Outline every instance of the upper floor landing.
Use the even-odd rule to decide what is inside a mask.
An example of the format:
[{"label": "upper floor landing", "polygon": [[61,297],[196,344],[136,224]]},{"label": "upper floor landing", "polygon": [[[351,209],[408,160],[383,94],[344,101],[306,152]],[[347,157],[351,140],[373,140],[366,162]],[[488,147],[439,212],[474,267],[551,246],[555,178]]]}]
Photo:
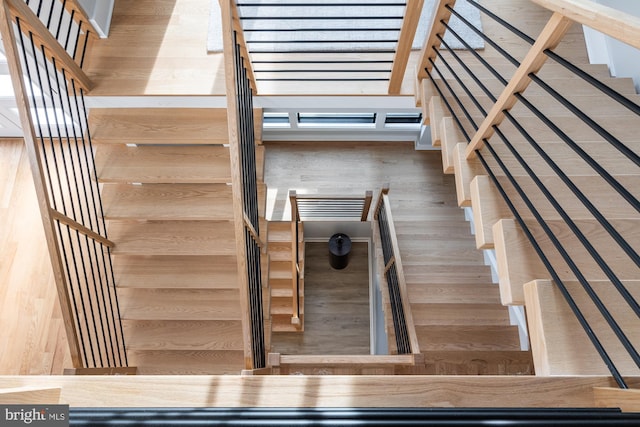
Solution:
[{"label": "upper floor landing", "polygon": [[[214,96],[225,94],[224,55],[207,51],[207,43],[211,8],[218,0],[120,0],[116,2],[108,38],[96,40],[89,51],[85,69],[95,85],[91,95],[102,96],[183,95]],[[303,38],[298,27],[311,25],[296,23],[293,29],[276,33],[274,50],[280,53],[255,53],[265,48],[264,40],[249,42],[248,46],[256,74],[258,95],[385,95],[389,93],[389,72],[371,74],[367,69],[390,70],[398,49],[383,53],[348,52],[350,44],[334,43],[330,53],[309,53],[308,43],[297,43],[292,51],[284,52],[278,48],[281,38]],[[527,0],[484,0],[483,4],[533,37],[537,36],[550,16],[550,12]],[[486,35],[503,43],[514,56],[522,58],[528,49],[527,45],[521,44],[492,20],[481,14],[482,28]],[[578,63],[588,62],[581,28],[577,24],[564,39],[559,52]],[[420,56],[420,50],[410,50],[406,71],[400,80],[400,95],[410,96],[414,94],[416,65]],[[483,56],[498,56],[487,44],[482,50]],[[367,38],[375,37],[368,30],[359,29],[358,33]],[[313,24],[321,27],[329,25],[330,21],[317,21],[313,19]],[[252,40],[257,32],[245,31],[246,40]],[[464,59],[469,59],[472,53],[460,50],[459,54]],[[241,18],[240,23],[247,30],[247,20]],[[385,20],[372,23],[376,29]],[[254,12],[239,10],[245,16]],[[337,71],[326,72],[328,66]],[[388,35],[398,38],[398,32]],[[404,25],[404,20],[400,19],[398,25]]]}]

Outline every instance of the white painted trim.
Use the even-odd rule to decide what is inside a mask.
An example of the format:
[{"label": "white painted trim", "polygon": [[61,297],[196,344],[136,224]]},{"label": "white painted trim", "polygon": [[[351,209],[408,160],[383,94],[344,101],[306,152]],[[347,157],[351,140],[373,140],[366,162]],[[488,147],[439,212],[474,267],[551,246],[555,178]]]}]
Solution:
[{"label": "white painted trim", "polygon": [[473,216],[473,212],[471,207],[464,207],[465,220],[469,222],[470,230],[471,235],[475,235],[475,226]]},{"label": "white painted trim", "polygon": [[525,313],[524,306],[508,306],[509,310],[510,324],[513,325],[517,325],[518,327],[520,342],[520,347],[522,351],[529,351],[529,339]]},{"label": "white painted trim", "polygon": [[80,4],[89,18],[91,22],[98,32],[101,38],[107,38],[108,36],[112,16],[115,3],[114,0],[79,0]]},{"label": "white painted trim", "polygon": [[[508,306],[509,311],[510,323],[512,325],[518,326],[521,351],[529,351],[529,339],[526,318],[523,306]],[[497,262],[495,250],[491,249],[486,250],[482,250],[485,265],[490,266],[492,279],[493,284],[497,286],[499,280]],[[469,222],[471,234],[475,236],[475,227],[473,217],[473,211],[471,207],[465,207],[464,210],[465,216],[465,220]]]}]

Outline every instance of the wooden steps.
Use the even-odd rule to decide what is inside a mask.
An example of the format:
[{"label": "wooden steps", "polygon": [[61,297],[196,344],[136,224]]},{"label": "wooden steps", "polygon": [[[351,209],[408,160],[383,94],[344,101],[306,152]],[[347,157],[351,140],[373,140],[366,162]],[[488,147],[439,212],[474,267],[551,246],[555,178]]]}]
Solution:
[{"label": "wooden steps", "polygon": [[509,325],[509,317],[507,312],[502,305],[495,303],[491,304],[473,303],[417,303],[411,302],[411,308],[415,325],[482,325]]},{"label": "wooden steps", "polygon": [[[565,90],[573,92],[577,94],[585,94],[594,93],[588,84],[575,78],[573,79],[565,77],[549,78],[543,78],[543,80],[557,91],[562,92]],[[614,78],[609,76],[600,78],[599,79],[621,94],[626,95],[632,95],[636,94],[633,82],[631,78]],[[504,86],[494,78],[485,76],[478,78],[489,90],[497,99],[504,88]],[[471,93],[475,96],[486,96],[485,92],[470,78],[460,76],[461,79]],[[543,95],[547,93],[543,88],[533,82],[526,88],[525,95],[534,96]],[[462,95],[466,93],[457,81],[449,78],[448,82],[452,88]],[[448,90],[438,77],[436,81],[440,83],[439,87],[444,89],[444,94],[449,95]],[[437,93],[434,89],[426,94],[427,99]]]},{"label": "wooden steps", "polygon": [[457,325],[453,326],[449,325],[431,325],[427,326],[416,326],[416,331],[420,344],[420,351],[520,351],[520,345],[518,333],[518,328],[514,326],[469,325],[463,326]]},{"label": "wooden steps", "polygon": [[116,255],[215,255],[229,256],[235,254],[235,237],[233,228],[225,221],[154,221],[145,222],[124,221],[110,223],[108,229],[111,238],[117,243],[112,252]]},{"label": "wooden steps", "polygon": [[[470,186],[476,236],[476,246],[481,249],[488,249],[494,247],[492,228],[497,221],[503,218],[514,218],[498,191],[488,177],[483,175],[478,175],[471,182]],[[611,221],[637,218],[637,214],[634,208],[614,192],[610,185],[598,177],[586,176],[571,177],[571,181],[585,194],[589,194],[589,199],[601,214]],[[563,182],[557,177],[550,176],[539,178],[570,218],[577,220],[595,219],[593,215]],[[559,213],[541,192],[530,177],[518,177],[518,183],[525,192],[534,202],[537,210],[542,217],[549,220],[558,220],[563,219]],[[533,219],[533,216],[514,188],[500,180],[503,187],[509,198],[520,213],[525,219]],[[615,178],[627,188],[635,188],[640,182],[640,177],[630,176],[619,176]]]},{"label": "wooden steps", "polygon": [[530,352],[518,351],[423,351],[425,367],[423,373],[427,375],[531,375],[533,372],[533,360]]},{"label": "wooden steps", "polygon": [[204,255],[190,256],[180,256],[176,255],[164,256],[160,255],[152,256],[137,255],[115,256],[114,271],[116,282],[119,288],[172,288],[183,289],[187,288],[200,289],[237,289],[237,261],[235,255],[229,256],[208,256]]},{"label": "wooden steps", "polygon": [[151,184],[139,185],[115,184],[105,184],[102,193],[105,217],[109,220],[135,220],[143,217],[149,220],[233,220],[232,200],[232,186],[211,184]]},{"label": "wooden steps", "polygon": [[269,221],[268,226],[269,284],[271,294],[270,309],[270,314],[272,322],[272,332],[304,332],[304,247],[302,225],[299,225],[299,259],[301,264],[300,283],[300,291],[298,303],[300,308],[300,326],[292,323],[293,310],[294,262],[292,248],[292,241],[291,222],[285,221]]},{"label": "wooden steps", "polygon": [[[557,286],[551,281],[538,280],[525,284],[525,295],[528,322],[531,333],[532,351],[538,375],[608,375],[609,371],[568,305]],[[582,288],[579,282],[565,280],[564,284],[589,324],[622,375],[637,375],[637,367]],[[637,316],[621,298],[609,281],[591,281],[590,285],[612,314],[636,349],[640,347],[640,325],[637,320]],[[640,281],[625,283],[626,287],[637,301],[640,297]]]},{"label": "wooden steps", "polygon": [[123,320],[125,339],[130,350],[186,350],[190,351],[197,350],[243,350],[242,329],[240,320]]},{"label": "wooden steps", "polygon": [[[632,117],[633,113],[625,109],[618,102],[607,96],[597,93],[586,84],[583,91],[575,91],[569,92],[563,85],[571,86],[575,79],[558,80],[558,91],[562,92],[564,97],[589,116],[596,114],[601,117],[615,116]],[[525,99],[549,116],[554,118],[567,117],[576,117],[573,113],[552,97],[545,93],[529,92],[528,88],[534,88],[535,84],[533,82],[523,93]],[[510,110],[512,115],[519,118],[534,117],[534,113],[523,102],[517,102]],[[493,105],[493,101],[485,95],[476,95],[475,99],[487,112]],[[462,110],[455,100],[447,98],[454,111],[462,117]],[[474,105],[471,98],[466,95],[458,95],[461,102],[466,106]],[[628,93],[624,96],[637,103],[640,96],[633,93]],[[475,105],[469,112],[473,115],[482,116],[480,111]]]},{"label": "wooden steps", "polygon": [[228,148],[221,146],[143,146],[131,147],[114,144],[97,146],[95,158],[97,174],[100,182],[143,183],[216,183],[225,184],[231,182],[230,161]]},{"label": "wooden steps", "polygon": [[[524,304],[523,284],[539,279],[549,279],[550,275],[533,250],[529,241],[513,220],[504,219],[497,222],[494,228],[494,236],[500,288],[502,303],[520,305]],[[619,246],[613,242],[608,234],[592,220],[575,220],[578,227],[588,236],[591,243],[621,280],[640,280],[640,273]],[[553,234],[561,241],[576,265],[587,280],[607,280],[607,276],[579,242],[563,221],[548,221]],[[637,220],[613,220],[614,225],[633,247],[640,241],[640,228]],[[549,259],[562,280],[575,280],[575,275],[558,255]],[[545,253],[555,253],[549,238],[537,226],[530,226],[533,234]]]},{"label": "wooden steps", "polygon": [[[114,243],[114,270],[130,363],[136,365],[140,374],[238,374],[245,366],[245,350],[241,323],[242,307],[238,281],[231,172],[226,109],[194,108],[127,108],[123,109],[92,109],[89,120],[96,148],[96,177],[103,186],[103,204],[109,237]],[[258,182],[259,212],[264,215],[266,200],[266,185]],[[256,150],[259,180],[263,175],[264,146]]]},{"label": "wooden steps", "polygon": [[[432,184],[428,187],[404,188],[388,193],[403,267],[410,308],[420,351],[426,360],[418,366],[402,368],[398,373],[431,375],[453,373],[463,375],[510,373],[532,374],[530,352],[522,352],[518,328],[510,325],[508,309],[501,305],[498,286],[492,284],[490,268],[484,264],[483,256],[476,249],[469,225],[457,205],[453,177],[444,177],[440,185]],[[509,370],[507,367],[512,359],[506,358],[504,352],[514,352],[513,359],[526,361]],[[475,360],[479,354],[483,360]]]},{"label": "wooden steps", "polygon": [[437,266],[415,265],[408,265],[404,267],[404,274],[408,285],[413,284],[422,284],[428,281],[428,283],[453,284],[463,283],[466,284],[476,282],[487,283],[487,278],[490,277],[490,267],[482,265],[463,265],[449,266],[445,265]]},{"label": "wooden steps", "polygon": [[238,289],[186,289],[124,288],[118,291],[120,306],[121,319],[142,320],[151,320],[161,318],[168,320],[240,320],[241,309]]},{"label": "wooden steps", "polygon": [[128,352],[129,363],[138,367],[138,375],[236,375],[244,369],[244,352],[240,350],[195,350],[191,351],[185,350],[132,350]]},{"label": "wooden steps", "polygon": [[91,135],[94,142],[100,144],[209,144],[228,144],[227,109],[194,108],[91,108],[89,118]]},{"label": "wooden steps", "polygon": [[458,283],[454,285],[445,283],[441,284],[437,283],[420,284],[412,283],[408,283],[407,288],[408,294],[412,304],[441,303],[462,303],[470,301],[480,304],[492,304],[499,300],[499,289],[497,285],[493,284],[471,283]]},{"label": "wooden steps", "polygon": [[[516,226],[511,212],[489,178],[479,158],[472,156],[467,160],[465,139],[450,115],[455,113],[470,137],[475,133],[472,121],[479,125],[484,121],[480,109],[490,111],[494,102],[467,76],[462,80],[483,108],[476,107],[468,94],[446,69],[435,83],[444,88],[444,78],[471,115],[469,119],[445,87],[440,95],[429,81],[418,82],[423,110],[431,127],[433,145],[441,147],[443,172],[455,176],[457,204],[462,207],[472,207],[477,249],[495,249],[499,279],[500,299],[503,304],[526,306],[536,371],[540,375],[605,375],[609,373],[600,360],[592,363],[593,345],[576,343],[568,325],[577,322],[573,314],[560,315],[564,301],[556,302],[555,287],[541,285],[542,281],[525,283],[550,276],[521,230]],[[640,249],[640,219],[636,210],[552,130],[547,128],[522,102],[518,101],[508,110],[553,161],[588,198],[637,253]],[[506,117],[498,127],[540,180],[617,276],[624,281],[640,280],[640,270],[557,175],[557,171],[547,164],[516,127]],[[636,198],[640,179],[637,166],[534,82],[520,92]],[[638,121],[635,115],[552,61],[547,61],[537,75],[561,93],[580,110],[600,124],[635,153],[640,147]],[[609,279],[535,183],[498,134],[492,134],[488,142],[548,225],[554,238],[560,240],[572,260],[589,282],[604,283]],[[562,280],[577,288],[576,275],[562,258],[519,194],[510,183],[487,147],[480,152],[528,226]],[[637,103],[640,99],[628,79],[611,78],[606,67],[579,64],[585,59],[578,59],[578,66]],[[619,298],[609,286],[607,293],[614,316],[624,322],[634,322],[627,330],[635,339],[640,336],[636,314],[624,314]],[[487,73],[474,60],[467,65],[480,73],[480,79],[497,98],[505,86]],[[490,56],[490,63],[499,62],[496,68],[507,80],[516,70],[492,56],[491,51],[479,53]],[[412,309],[415,322],[439,321],[438,312],[418,314]],[[586,304],[587,317],[592,316],[595,309],[582,291],[580,304]],[[637,365],[632,367],[628,359],[621,364],[627,375],[637,375]],[[430,305],[426,295],[438,296],[442,304],[446,299],[437,293],[421,295],[421,304]],[[610,342],[611,333],[604,339],[615,355],[620,349]],[[421,288],[409,269],[407,277],[414,277],[410,290]],[[453,363],[448,372],[455,375],[460,369]],[[445,100],[452,106],[453,112],[442,107]],[[418,278],[428,280],[426,268]],[[454,62],[453,69],[460,71],[461,66]],[[594,321],[598,330],[603,322]]]}]

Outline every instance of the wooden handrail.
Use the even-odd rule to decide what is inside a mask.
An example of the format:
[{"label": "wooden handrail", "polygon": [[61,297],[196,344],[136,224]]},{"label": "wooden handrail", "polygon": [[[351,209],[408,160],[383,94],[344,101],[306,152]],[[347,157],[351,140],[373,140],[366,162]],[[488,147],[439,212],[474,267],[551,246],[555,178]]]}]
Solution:
[{"label": "wooden handrail", "polygon": [[640,18],[594,2],[589,0],[530,0],[535,3],[554,12],[559,13],[575,22],[585,25],[625,43],[640,49]]},{"label": "wooden handrail", "polygon": [[369,213],[370,208],[372,201],[373,196],[373,192],[369,190],[370,191],[366,191],[364,203],[362,211],[361,220],[363,222],[367,220]]},{"label": "wooden handrail", "polygon": [[401,258],[399,246],[392,216],[390,202],[389,204],[388,194],[382,194],[383,202],[383,206],[386,211],[387,222],[392,245],[400,294],[405,318],[405,322],[409,338],[412,353],[420,353],[419,345],[411,310]]},{"label": "wooden handrail", "polygon": [[66,225],[96,241],[110,248],[115,247],[115,243],[111,241],[99,234],[63,214],[54,209],[50,209],[50,215],[53,219],[58,221]]},{"label": "wooden handrail", "polygon": [[55,58],[57,65],[62,69],[64,69],[69,76],[75,79],[77,85],[86,91],[90,91],[93,86],[91,81],[80,67],[59,43],[47,28],[26,4],[23,0],[4,0],[5,4],[9,7],[11,15],[14,19],[19,19],[22,32],[32,32],[36,46],[44,46],[45,55],[50,59]]},{"label": "wooden handrail", "polygon": [[245,227],[247,228],[251,236],[258,246],[264,253],[266,250],[266,246],[265,244],[252,224],[251,221],[245,212],[243,212],[243,219]]},{"label": "wooden handrail", "polygon": [[291,206],[291,251],[292,297],[292,318],[291,323],[296,326],[300,326],[301,323],[299,315],[300,310],[299,305],[300,297],[299,293],[300,273],[299,275],[300,267],[298,261],[299,246],[298,237],[298,230],[300,218],[297,208],[296,195],[296,190],[289,190],[289,198]]},{"label": "wooden handrail", "polygon": [[72,304],[67,288],[62,258],[58,244],[54,221],[50,213],[51,202],[47,187],[38,138],[33,123],[28,101],[30,93],[24,82],[22,65],[17,49],[18,44],[13,27],[13,20],[9,3],[0,1],[0,35],[2,36],[7,64],[9,69],[18,111],[32,174],[47,245],[51,260],[54,279],[59,301],[71,359],[74,367],[83,367],[79,337],[75,327]]},{"label": "wooden handrail", "polygon": [[232,189],[232,201],[233,205],[238,277],[238,288],[240,292],[241,319],[245,369],[254,369],[254,357],[252,345],[251,317],[249,299],[249,281],[247,275],[247,252],[245,242],[245,228],[241,162],[238,108],[238,95],[236,87],[236,81],[239,77],[236,73],[234,58],[235,47],[233,39],[233,24],[232,9],[235,2],[231,0],[220,0],[226,86],[226,94],[228,117],[229,148],[231,163]]},{"label": "wooden handrail", "polygon": [[235,0],[231,5],[231,12],[233,20],[233,28],[236,32],[237,43],[240,45],[241,55],[244,59],[245,66],[250,83],[250,85],[253,91],[253,95],[257,95],[257,86],[249,54],[247,49],[242,26],[240,22],[239,16]]},{"label": "wooden handrail", "polygon": [[432,66],[429,59],[434,59],[436,55],[432,48],[434,46],[440,46],[440,41],[437,36],[443,36],[447,28],[440,22],[443,21],[447,24],[452,13],[445,6],[449,6],[453,8],[455,4],[455,0],[438,0],[438,2],[435,6],[430,25],[430,31],[425,39],[418,63],[416,73],[418,81],[419,81],[427,77],[426,69],[431,70]]},{"label": "wooden handrail", "polygon": [[384,201],[383,196],[389,193],[389,184],[385,183],[381,189],[374,211],[374,220],[378,220],[380,210],[382,205]]},{"label": "wooden handrail", "polygon": [[425,0],[408,0],[405,9],[402,26],[400,32],[396,50],[394,56],[392,69],[389,81],[388,93],[391,95],[396,95],[400,93],[402,83],[405,73],[413,42],[423,6]]},{"label": "wooden handrail", "polygon": [[530,73],[536,73],[545,63],[547,55],[543,52],[547,49],[553,49],[560,41],[573,24],[571,20],[558,13],[554,13],[549,20],[534,44],[529,51],[496,102],[493,106],[466,148],[466,157],[470,159],[475,157],[475,151],[481,149],[484,145],[484,140],[490,137],[494,131],[493,126],[500,124],[505,117],[504,111],[512,108],[517,101],[515,94],[524,91],[531,82]]}]

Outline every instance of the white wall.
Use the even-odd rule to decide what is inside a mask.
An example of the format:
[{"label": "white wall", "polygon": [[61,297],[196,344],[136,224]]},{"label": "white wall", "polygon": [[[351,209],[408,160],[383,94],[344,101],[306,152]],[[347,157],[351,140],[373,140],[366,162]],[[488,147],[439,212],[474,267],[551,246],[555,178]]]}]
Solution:
[{"label": "white wall", "polygon": [[[591,63],[605,63],[609,65],[612,76],[619,77],[633,77],[636,88],[636,92],[640,92],[640,50],[634,48],[611,37],[607,36],[588,27],[584,27],[585,38],[587,42],[587,47],[589,58]],[[640,17],[640,1],[620,0],[595,0],[597,3],[614,8],[629,14]]]},{"label": "white wall", "polygon": [[109,29],[115,0],[78,0],[81,6],[82,6],[96,28],[101,32],[100,37],[105,38],[108,36]]}]

